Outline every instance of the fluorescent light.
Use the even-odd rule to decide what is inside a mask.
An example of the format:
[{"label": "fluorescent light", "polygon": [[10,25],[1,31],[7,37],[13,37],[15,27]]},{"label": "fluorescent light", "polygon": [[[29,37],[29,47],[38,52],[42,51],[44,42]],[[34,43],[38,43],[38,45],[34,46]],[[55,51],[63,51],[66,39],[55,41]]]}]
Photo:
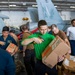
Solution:
[{"label": "fluorescent light", "polygon": [[13,5],[8,5],[11,6]]},{"label": "fluorescent light", "polygon": [[38,5],[32,5],[32,7],[38,7]]},{"label": "fluorescent light", "polygon": [[17,5],[12,5],[15,6]]},{"label": "fluorescent light", "polygon": [[75,6],[70,6],[70,8],[75,8]]},{"label": "fluorescent light", "polygon": [[11,7],[15,7],[17,5],[8,5]]},{"label": "fluorescent light", "polygon": [[53,6],[56,7],[58,6]]},{"label": "fluorescent light", "polygon": [[24,5],[26,5],[25,1],[23,4]]}]

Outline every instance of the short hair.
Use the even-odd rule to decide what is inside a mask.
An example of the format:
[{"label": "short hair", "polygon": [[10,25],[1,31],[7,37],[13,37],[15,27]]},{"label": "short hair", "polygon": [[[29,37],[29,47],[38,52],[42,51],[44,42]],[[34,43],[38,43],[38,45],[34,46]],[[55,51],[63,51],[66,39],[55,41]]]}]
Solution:
[{"label": "short hair", "polygon": [[24,25],[21,27],[22,31],[23,31],[27,29],[29,30],[29,27],[25,25]]},{"label": "short hair", "polygon": [[47,22],[44,20],[40,20],[38,23],[38,27],[42,26],[47,25]]},{"label": "short hair", "polygon": [[72,19],[71,22],[72,25],[74,20],[75,22],[75,19]]},{"label": "short hair", "polygon": [[27,23],[20,26],[20,31],[23,31],[27,29],[29,30],[29,22],[27,22]]},{"label": "short hair", "polygon": [[51,27],[51,31],[55,26],[57,29],[57,25],[56,24],[52,24]]},{"label": "short hair", "polygon": [[15,30],[11,30],[8,32],[12,33],[15,33]]},{"label": "short hair", "polygon": [[51,29],[51,26],[48,26],[49,29]]},{"label": "short hair", "polygon": [[9,27],[8,26],[4,26],[2,30],[2,32],[5,31],[9,31]]}]

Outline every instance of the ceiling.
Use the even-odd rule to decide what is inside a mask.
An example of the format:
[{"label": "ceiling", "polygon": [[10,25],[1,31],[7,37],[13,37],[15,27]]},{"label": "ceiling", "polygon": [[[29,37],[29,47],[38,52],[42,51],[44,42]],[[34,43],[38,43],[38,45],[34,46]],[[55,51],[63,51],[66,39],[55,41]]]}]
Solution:
[{"label": "ceiling", "polygon": [[[34,5],[37,5],[36,0],[0,0],[0,10],[3,11],[26,11],[28,7],[34,7]],[[75,11],[75,0],[52,0],[52,1],[56,7],[57,10],[62,11]]]}]

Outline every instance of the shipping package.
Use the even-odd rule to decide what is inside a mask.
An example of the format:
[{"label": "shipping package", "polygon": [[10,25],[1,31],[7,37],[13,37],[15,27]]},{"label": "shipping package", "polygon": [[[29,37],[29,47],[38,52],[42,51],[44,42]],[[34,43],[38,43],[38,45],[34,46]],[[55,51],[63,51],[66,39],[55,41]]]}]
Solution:
[{"label": "shipping package", "polygon": [[59,36],[55,36],[57,37],[50,43],[42,54],[42,62],[49,67],[52,68],[58,63],[58,58],[59,56],[63,56],[63,55],[67,54],[70,49],[70,48]]},{"label": "shipping package", "polygon": [[75,56],[69,55],[68,54],[63,62],[63,65],[66,71],[67,70],[75,72]]},{"label": "shipping package", "polygon": [[10,43],[6,49],[10,54],[13,54],[15,51],[16,50],[19,48],[15,45],[16,44]]}]

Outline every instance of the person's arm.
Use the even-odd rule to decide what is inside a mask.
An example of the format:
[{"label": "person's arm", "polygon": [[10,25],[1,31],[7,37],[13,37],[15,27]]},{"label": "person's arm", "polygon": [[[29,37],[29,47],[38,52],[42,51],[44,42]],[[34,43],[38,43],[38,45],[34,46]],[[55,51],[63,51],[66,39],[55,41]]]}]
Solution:
[{"label": "person's arm", "polygon": [[70,49],[68,53],[70,54],[71,52],[71,47],[69,42],[68,39],[65,39],[66,44],[70,47]]},{"label": "person's arm", "polygon": [[68,53],[70,54],[71,52],[71,47],[69,41],[70,29],[71,28],[68,28],[66,33],[67,37],[67,39],[65,39],[65,42],[69,45],[70,49]]},{"label": "person's arm", "polygon": [[32,38],[28,38],[30,39],[25,39],[20,43],[23,45],[27,45],[33,42],[35,40]]},{"label": "person's arm", "polygon": [[66,35],[69,41],[69,28],[68,30],[67,28]]},{"label": "person's arm", "polygon": [[13,37],[12,39],[12,43],[16,45],[17,47],[18,45],[18,44],[14,39]]},{"label": "person's arm", "polygon": [[69,40],[69,29],[68,27],[66,34]]},{"label": "person's arm", "polygon": [[23,46],[23,57],[25,57],[25,51],[27,47],[28,46]]},{"label": "person's arm", "polygon": [[33,42],[38,44],[42,43],[42,40],[39,38],[35,37],[33,38],[25,39],[20,43],[23,45],[27,45]]},{"label": "person's arm", "polygon": [[[65,33],[62,31],[62,36],[65,43],[70,47],[70,44],[68,39]],[[68,34],[69,36],[69,33]]]},{"label": "person's arm", "polygon": [[64,40],[67,45],[70,46],[70,44],[67,38],[64,39],[66,40]]},{"label": "person's arm", "polygon": [[14,62],[10,54],[8,54],[8,57],[6,58],[8,58],[5,71],[6,71],[6,75],[15,75],[16,73],[16,67]]},{"label": "person's arm", "polygon": [[20,43],[24,46],[23,47],[27,45],[32,42],[33,42],[32,36],[31,38],[28,38],[30,34],[25,32],[23,35],[22,39],[24,40]]},{"label": "person's arm", "polygon": [[0,40],[0,45],[5,45],[5,42],[1,41]]},{"label": "person's arm", "polygon": [[[23,39],[25,39],[29,36],[31,35],[27,32],[24,32],[22,38]],[[25,44],[23,47],[23,57],[25,57],[25,51],[27,47]]]},{"label": "person's arm", "polygon": [[6,75],[15,75],[16,74],[16,70],[14,66],[15,65],[11,65],[7,67],[10,67],[6,69]]}]

